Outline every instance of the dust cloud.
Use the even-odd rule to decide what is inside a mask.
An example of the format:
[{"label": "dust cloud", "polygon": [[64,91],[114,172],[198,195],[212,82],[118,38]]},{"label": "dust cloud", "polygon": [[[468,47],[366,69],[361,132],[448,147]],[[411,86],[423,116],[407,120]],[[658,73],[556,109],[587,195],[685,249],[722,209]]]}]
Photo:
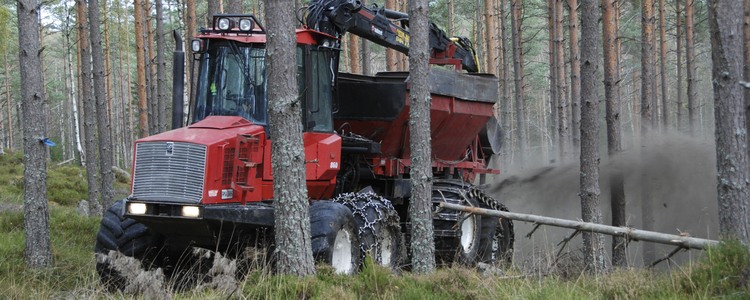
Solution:
[{"label": "dust cloud", "polygon": [[[654,231],[673,234],[688,234],[694,237],[716,239],[718,235],[718,211],[716,185],[715,150],[713,141],[699,140],[675,134],[661,136],[643,146],[636,146],[608,160],[604,149],[600,166],[600,206],[606,224],[611,224],[609,176],[619,171],[625,177],[625,188],[628,226],[642,229],[641,210],[641,188],[646,179],[651,187],[655,218]],[[580,221],[581,211],[579,189],[579,167],[577,163],[553,165],[519,171],[507,171],[490,180],[486,190],[495,198],[505,203],[511,211]],[[540,226],[529,239],[525,236],[534,228],[532,224],[516,221],[515,225],[516,239],[514,254],[515,264],[525,270],[548,270],[552,267],[564,266],[581,257],[581,236],[576,236],[567,246],[559,262],[554,264],[555,256],[560,247],[556,245],[570,235],[573,230],[548,226]],[[630,266],[643,266],[642,252],[643,242],[634,241],[629,243],[627,260]],[[689,250],[673,256],[672,261],[679,265],[694,260],[702,254],[697,250]],[[664,257],[674,250],[673,246],[656,244],[656,258]],[[611,237],[607,236],[607,253],[611,252]],[[657,268],[672,267],[676,265],[662,262]]]}]

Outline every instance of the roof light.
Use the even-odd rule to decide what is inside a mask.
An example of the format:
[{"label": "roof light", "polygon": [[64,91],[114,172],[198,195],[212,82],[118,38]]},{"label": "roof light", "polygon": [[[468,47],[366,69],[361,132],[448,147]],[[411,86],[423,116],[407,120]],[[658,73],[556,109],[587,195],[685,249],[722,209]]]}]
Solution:
[{"label": "roof light", "polygon": [[217,24],[218,29],[221,30],[228,30],[230,29],[231,21],[229,18],[219,18]]},{"label": "roof light", "polygon": [[240,19],[239,23],[239,27],[241,31],[252,31],[254,26],[254,24],[252,20],[250,19]]}]

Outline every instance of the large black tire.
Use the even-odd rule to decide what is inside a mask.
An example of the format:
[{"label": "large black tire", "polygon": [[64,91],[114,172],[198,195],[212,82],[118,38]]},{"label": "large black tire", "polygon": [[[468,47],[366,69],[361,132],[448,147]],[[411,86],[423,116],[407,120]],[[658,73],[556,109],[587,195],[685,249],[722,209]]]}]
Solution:
[{"label": "large black tire", "polygon": [[[482,231],[480,236],[479,261],[490,264],[498,263],[504,265],[509,265],[512,260],[514,237],[513,225],[512,221],[508,219],[488,216],[482,216]],[[503,211],[509,211],[504,205],[487,196],[477,189],[472,193],[472,197],[476,198],[482,208],[489,209],[495,209]]]},{"label": "large black tire", "polygon": [[141,261],[142,265],[147,268],[151,267],[154,263],[162,244],[160,237],[144,225],[132,219],[123,217],[123,199],[113,204],[110,208],[106,210],[102,218],[94,250],[97,256],[96,269],[100,277],[102,283],[110,290],[117,290],[125,288],[127,284],[127,279],[112,265],[112,261],[107,258],[110,251],[115,251],[127,256],[135,258]]},{"label": "large black tire", "polygon": [[347,207],[342,204],[329,201],[314,201],[310,206],[311,238],[312,251],[316,260],[331,265],[334,269],[336,273],[345,274],[351,274],[357,271],[361,263],[361,255],[360,242],[355,221],[351,211]]},{"label": "large black tire", "polygon": [[[448,264],[456,262],[466,265],[472,265],[477,262],[480,243],[482,216],[450,210],[444,210],[433,215],[433,225],[435,232],[435,248],[437,261],[443,264]],[[479,206],[477,200],[468,196],[470,185],[459,180],[437,180],[433,183],[432,200],[434,205],[445,202],[475,207]]]},{"label": "large black tire", "polygon": [[358,230],[358,234],[361,240],[362,258],[369,255],[381,266],[394,270],[398,269],[400,266],[404,246],[401,232],[400,221],[398,214],[390,201],[372,192],[365,192],[363,193],[348,193],[337,196],[333,201],[343,204],[352,211]]}]

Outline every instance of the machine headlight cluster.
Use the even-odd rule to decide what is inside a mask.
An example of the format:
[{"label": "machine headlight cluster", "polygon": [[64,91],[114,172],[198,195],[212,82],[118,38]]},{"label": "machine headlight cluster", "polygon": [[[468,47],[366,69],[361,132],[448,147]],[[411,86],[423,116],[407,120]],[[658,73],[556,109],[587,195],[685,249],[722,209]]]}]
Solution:
[{"label": "machine headlight cluster", "polygon": [[217,27],[219,30],[223,30],[225,31],[230,29],[232,24],[231,20],[228,18],[219,18],[217,22]]}]

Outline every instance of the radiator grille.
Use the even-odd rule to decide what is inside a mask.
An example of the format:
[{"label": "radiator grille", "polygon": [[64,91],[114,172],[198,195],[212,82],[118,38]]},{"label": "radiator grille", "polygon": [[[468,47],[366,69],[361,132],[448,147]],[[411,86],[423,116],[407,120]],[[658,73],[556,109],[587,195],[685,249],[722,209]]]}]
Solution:
[{"label": "radiator grille", "polygon": [[197,144],[177,142],[143,142],[137,144],[134,172],[133,195],[138,199],[185,203],[197,203],[202,199],[206,157],[206,146]]}]

